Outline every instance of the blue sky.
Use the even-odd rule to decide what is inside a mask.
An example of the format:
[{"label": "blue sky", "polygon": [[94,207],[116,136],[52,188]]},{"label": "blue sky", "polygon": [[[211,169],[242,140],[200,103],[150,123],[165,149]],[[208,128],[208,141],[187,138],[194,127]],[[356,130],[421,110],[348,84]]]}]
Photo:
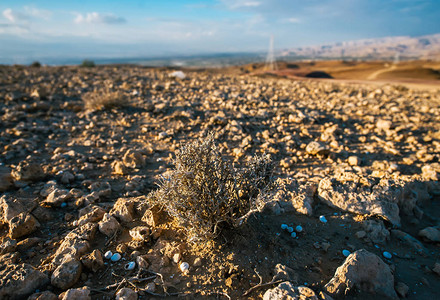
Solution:
[{"label": "blue sky", "polygon": [[414,36],[440,33],[440,0],[235,0],[181,1],[173,0],[128,0],[52,1],[0,0],[0,63],[22,62],[47,57],[114,57],[187,55],[191,54],[258,51],[267,49],[270,34],[274,35],[276,49],[281,49],[351,40],[389,36],[407,35]]}]

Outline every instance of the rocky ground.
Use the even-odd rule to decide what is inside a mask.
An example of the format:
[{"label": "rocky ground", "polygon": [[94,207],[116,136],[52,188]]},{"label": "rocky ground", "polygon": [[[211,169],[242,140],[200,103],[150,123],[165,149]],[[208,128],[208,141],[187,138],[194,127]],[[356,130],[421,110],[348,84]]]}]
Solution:
[{"label": "rocky ground", "polygon": [[[170,77],[171,71],[130,66],[85,68],[75,67],[2,67],[0,73],[0,299],[126,299],[172,297],[234,299],[240,298],[289,299],[373,299],[381,298],[440,299],[440,183],[440,93],[412,90],[402,86],[366,86],[233,75],[211,72],[185,72],[185,78]],[[205,136],[212,131],[222,154],[239,165],[255,154],[269,154],[275,164],[276,187],[264,210],[249,217],[242,226],[224,232],[214,241],[193,244],[186,239],[185,228],[179,228],[166,214],[149,206],[146,195],[156,188],[161,175],[173,168],[173,156],[182,144]]]}]

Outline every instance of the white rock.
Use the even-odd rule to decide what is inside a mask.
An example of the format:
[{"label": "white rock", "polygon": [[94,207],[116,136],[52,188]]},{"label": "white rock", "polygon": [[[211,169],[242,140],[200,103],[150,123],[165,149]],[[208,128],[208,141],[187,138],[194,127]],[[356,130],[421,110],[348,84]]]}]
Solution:
[{"label": "white rock", "polygon": [[180,270],[183,272],[187,272],[189,269],[189,263],[185,262],[182,262],[179,266]]},{"label": "white rock", "polygon": [[106,252],[105,251],[104,257],[107,259],[112,259],[110,258],[114,255],[113,254],[110,250]]}]

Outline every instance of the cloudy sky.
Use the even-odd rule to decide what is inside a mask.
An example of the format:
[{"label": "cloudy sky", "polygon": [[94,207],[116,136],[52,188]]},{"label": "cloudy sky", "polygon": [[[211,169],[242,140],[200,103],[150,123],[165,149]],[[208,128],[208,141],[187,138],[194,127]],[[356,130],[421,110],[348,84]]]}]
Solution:
[{"label": "cloudy sky", "polygon": [[267,48],[270,34],[275,36],[275,48],[281,49],[351,40],[389,36],[408,35],[413,36],[440,33],[440,0],[434,0],[205,0],[127,0],[123,1],[107,0],[74,1],[22,0],[0,0],[0,63],[25,63],[36,59],[76,57],[86,58],[113,57],[142,57],[184,55],[208,53],[260,51]]}]

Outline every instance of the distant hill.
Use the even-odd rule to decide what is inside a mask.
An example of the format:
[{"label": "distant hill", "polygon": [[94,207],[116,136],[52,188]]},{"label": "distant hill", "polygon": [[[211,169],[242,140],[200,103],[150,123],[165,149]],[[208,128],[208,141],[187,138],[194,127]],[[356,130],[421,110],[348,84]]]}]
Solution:
[{"label": "distant hill", "polygon": [[379,38],[375,39],[368,39],[342,42],[331,44],[296,48],[284,50],[277,56],[282,59],[309,58],[348,59],[358,58],[363,59],[405,59],[427,59],[440,60],[440,33],[437,34],[415,37],[404,36]]}]

